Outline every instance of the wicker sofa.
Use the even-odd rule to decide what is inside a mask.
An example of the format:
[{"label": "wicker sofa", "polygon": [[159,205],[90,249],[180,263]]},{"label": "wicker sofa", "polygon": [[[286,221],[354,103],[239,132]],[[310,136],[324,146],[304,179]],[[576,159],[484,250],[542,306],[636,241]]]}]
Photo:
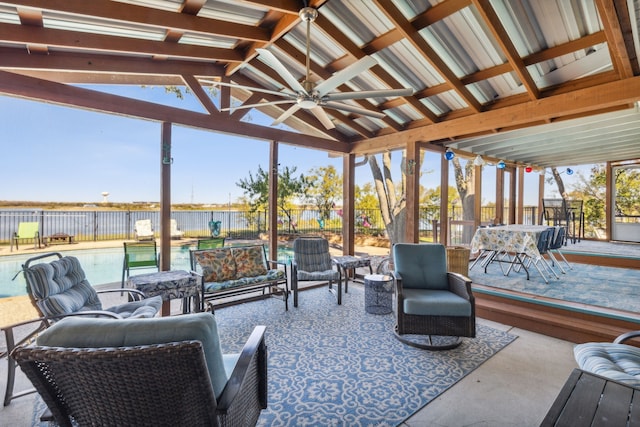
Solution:
[{"label": "wicker sofa", "polygon": [[208,305],[213,310],[215,301],[224,298],[259,292],[283,299],[287,311],[289,290],[287,264],[267,259],[264,245],[248,245],[246,246],[233,246],[200,250],[192,250],[190,254],[192,271],[203,276],[202,303]]}]

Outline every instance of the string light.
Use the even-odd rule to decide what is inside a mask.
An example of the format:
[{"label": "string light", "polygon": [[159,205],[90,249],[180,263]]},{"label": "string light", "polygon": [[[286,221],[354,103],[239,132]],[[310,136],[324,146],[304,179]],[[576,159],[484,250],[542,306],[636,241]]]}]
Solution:
[{"label": "string light", "polygon": [[526,166],[525,168],[525,172],[527,173],[531,173],[533,169],[531,166]]},{"label": "string light", "polygon": [[450,161],[451,160],[455,157],[455,153],[449,148],[448,147],[444,154],[445,158]]},{"label": "string light", "polygon": [[506,165],[506,163],[502,160],[501,160],[497,163],[496,167],[499,169],[505,169]]},{"label": "string light", "polygon": [[483,166],[485,163],[484,159],[479,155],[477,155],[474,160],[474,162],[473,162],[475,166]]}]

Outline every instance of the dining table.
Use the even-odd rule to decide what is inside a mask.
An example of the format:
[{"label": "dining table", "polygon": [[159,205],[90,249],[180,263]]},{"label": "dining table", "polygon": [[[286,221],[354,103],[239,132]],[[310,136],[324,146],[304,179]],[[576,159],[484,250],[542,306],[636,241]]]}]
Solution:
[{"label": "dining table", "polygon": [[551,227],[544,225],[511,224],[501,226],[481,227],[477,229],[471,241],[470,245],[471,255],[478,254],[478,258],[484,252],[488,257],[483,265],[486,273],[488,265],[493,262],[510,264],[507,270],[502,272],[506,275],[517,265],[523,268],[529,281],[529,272],[524,262],[529,258],[536,263],[542,256],[538,248],[538,240],[541,232]]}]

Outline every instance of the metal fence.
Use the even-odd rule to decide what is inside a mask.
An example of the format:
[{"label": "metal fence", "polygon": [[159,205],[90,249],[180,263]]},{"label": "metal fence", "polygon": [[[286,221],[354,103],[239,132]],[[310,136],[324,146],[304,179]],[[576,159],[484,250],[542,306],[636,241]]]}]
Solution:
[{"label": "metal fence", "polygon": [[[79,211],[35,210],[0,210],[0,243],[8,245],[20,222],[38,222],[41,238],[61,233],[73,236],[75,241],[129,240],[134,238],[134,228],[136,220],[151,219],[156,235],[159,235],[160,215],[159,211]],[[216,223],[221,236],[232,238],[253,239],[266,232],[268,224],[268,215],[266,211],[217,210],[213,211],[195,210],[191,211],[173,211],[171,215],[176,221],[180,230],[184,232],[184,237],[198,238],[211,235],[211,224]],[[326,232],[340,233],[342,229],[342,213],[340,209],[331,210],[327,218],[322,218],[318,210],[308,209],[294,209],[286,213],[280,212],[277,222],[279,234]],[[361,235],[383,236],[387,233],[379,210],[356,209],[355,233]],[[420,210],[419,226],[420,236],[427,240],[442,240],[438,236],[440,217],[440,206],[423,206]],[[463,220],[461,207],[453,207],[450,211],[450,243],[467,243],[469,224],[474,223]],[[482,222],[488,222],[495,218],[495,207],[482,207]],[[525,212],[525,223],[535,224],[536,207],[526,207]]]}]

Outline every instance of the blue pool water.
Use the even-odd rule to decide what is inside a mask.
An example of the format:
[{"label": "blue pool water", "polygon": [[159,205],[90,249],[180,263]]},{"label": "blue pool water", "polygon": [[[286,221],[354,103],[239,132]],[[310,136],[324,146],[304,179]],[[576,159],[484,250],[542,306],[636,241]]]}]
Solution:
[{"label": "blue pool water", "polygon": [[[74,256],[78,258],[90,283],[94,286],[113,283],[120,284],[122,277],[123,255],[123,248],[106,248],[102,249],[87,249],[75,251],[64,251],[62,256]],[[13,255],[0,257],[0,298],[9,296],[26,295],[26,283],[21,273],[13,280],[14,276],[22,270],[22,265],[35,254],[26,255]],[[172,247],[171,270],[190,270],[189,247]],[[278,247],[278,261],[289,262],[293,256],[291,248],[285,247]],[[134,274],[142,274],[155,271],[155,269],[136,269]],[[51,257],[43,259],[43,262],[48,262],[57,258]]]}]

